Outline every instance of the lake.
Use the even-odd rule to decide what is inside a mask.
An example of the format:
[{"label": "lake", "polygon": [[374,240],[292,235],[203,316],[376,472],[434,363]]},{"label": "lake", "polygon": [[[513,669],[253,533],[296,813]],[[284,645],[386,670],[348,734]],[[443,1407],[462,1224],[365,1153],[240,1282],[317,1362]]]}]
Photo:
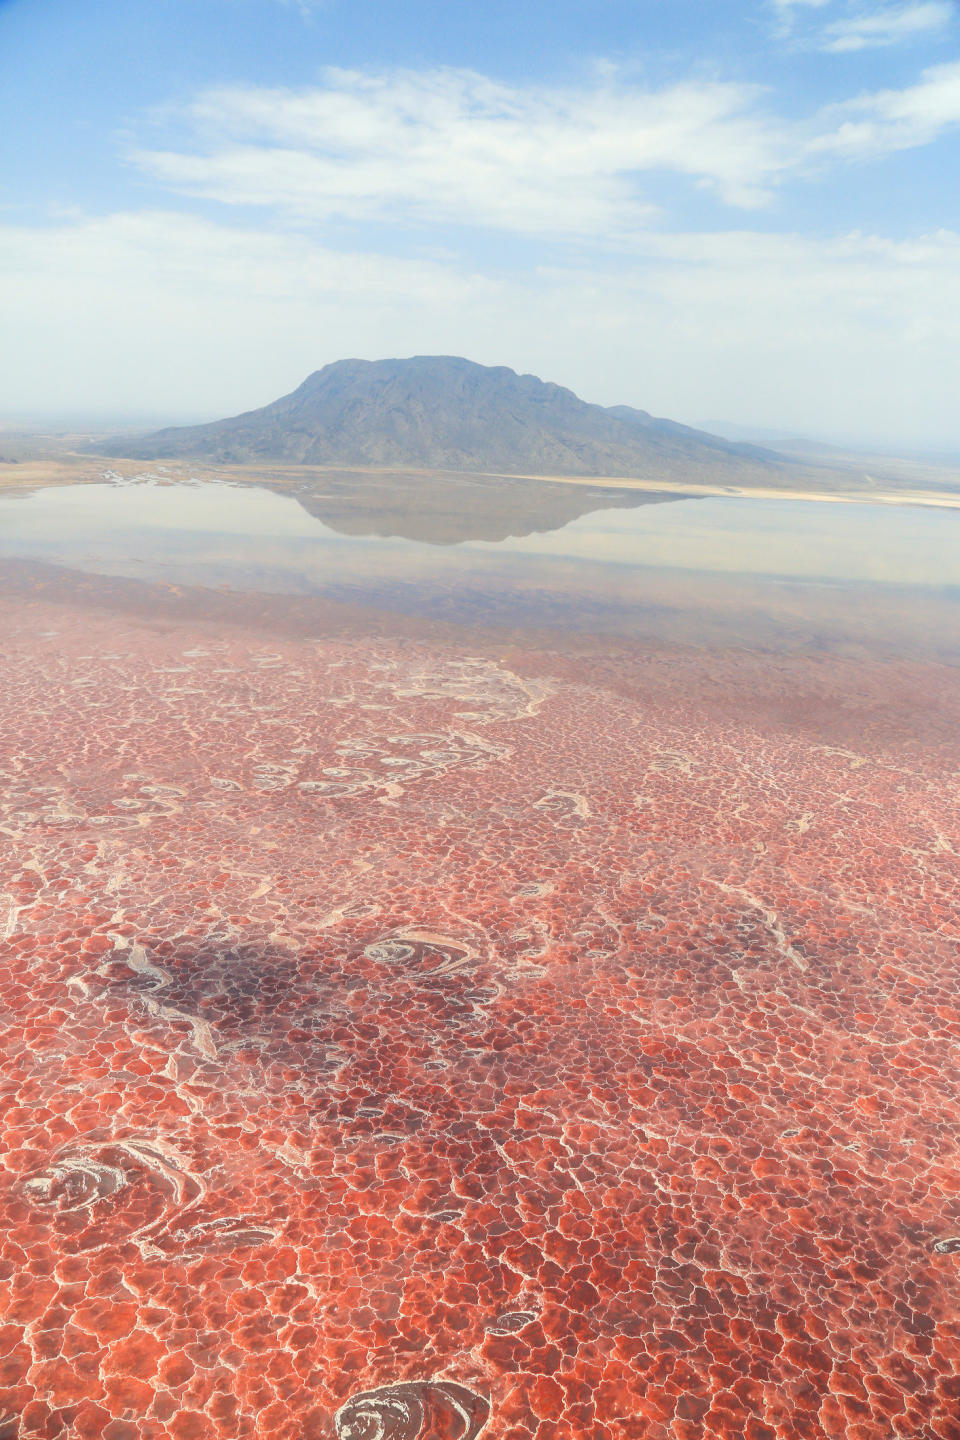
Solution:
[{"label": "lake", "polygon": [[[292,497],[258,485],[143,482],[43,489],[26,496],[0,498],[0,555],[33,558],[93,574],[278,595],[314,595],[464,623],[560,625],[565,629],[692,639],[734,637],[781,644],[867,642],[953,654],[957,635],[951,623],[960,583],[960,511],[919,507],[736,497],[687,498],[613,509],[598,508],[551,529],[550,514],[526,516],[541,528],[491,541],[473,538],[437,543],[375,532],[386,528],[376,511],[351,522],[352,534],[325,522],[323,493]],[[461,524],[464,533],[483,529],[483,506],[474,505]],[[406,530],[430,529],[426,510]]]}]

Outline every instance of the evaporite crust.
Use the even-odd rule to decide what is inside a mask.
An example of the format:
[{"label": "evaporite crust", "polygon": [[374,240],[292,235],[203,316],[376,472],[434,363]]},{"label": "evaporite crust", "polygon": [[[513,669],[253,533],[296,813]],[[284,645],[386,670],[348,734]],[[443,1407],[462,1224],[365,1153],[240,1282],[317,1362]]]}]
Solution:
[{"label": "evaporite crust", "polygon": [[4,1116],[0,1157],[0,1434],[25,1437],[335,1440],[651,1440],[957,1437],[960,1196],[954,1145],[958,1112],[957,887],[960,684],[946,666],[686,651],[501,656],[412,638],[312,640],[186,620],[160,624],[12,596],[4,615],[0,893]]}]

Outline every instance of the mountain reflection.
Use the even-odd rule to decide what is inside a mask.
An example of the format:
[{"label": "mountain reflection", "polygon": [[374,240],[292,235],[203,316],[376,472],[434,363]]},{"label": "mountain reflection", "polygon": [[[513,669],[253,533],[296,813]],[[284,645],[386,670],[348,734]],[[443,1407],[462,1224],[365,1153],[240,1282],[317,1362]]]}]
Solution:
[{"label": "mountain reflection", "polygon": [[352,471],[323,476],[324,491],[292,494],[308,513],[339,534],[358,537],[398,538],[437,545],[452,545],[468,541],[494,542],[554,531],[594,511],[633,508],[689,498],[681,494],[495,476],[442,476],[395,472],[386,477]]}]

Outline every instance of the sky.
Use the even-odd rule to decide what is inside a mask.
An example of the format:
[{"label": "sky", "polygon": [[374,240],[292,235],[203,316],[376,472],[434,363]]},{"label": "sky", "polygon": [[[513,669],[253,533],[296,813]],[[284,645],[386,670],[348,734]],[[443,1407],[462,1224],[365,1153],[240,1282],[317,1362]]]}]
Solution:
[{"label": "sky", "polygon": [[336,358],[458,354],[558,381],[592,402],[629,404],[696,425],[714,421],[864,445],[960,450],[960,15],[954,0],[348,0],[0,0],[0,421],[96,424],[207,420],[269,402]]}]

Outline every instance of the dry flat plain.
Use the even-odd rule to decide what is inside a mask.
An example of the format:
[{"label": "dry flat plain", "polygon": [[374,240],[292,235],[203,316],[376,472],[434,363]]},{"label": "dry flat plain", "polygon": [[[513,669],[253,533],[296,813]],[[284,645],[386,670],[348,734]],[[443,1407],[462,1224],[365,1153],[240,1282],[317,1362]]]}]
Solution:
[{"label": "dry flat plain", "polygon": [[305,618],[278,601],[82,575],[26,562],[1,563],[0,946],[4,1105],[0,1151],[0,1435],[73,1440],[701,1440],[957,1440],[960,1435],[960,1007],[957,996],[960,860],[960,670],[931,660],[550,637],[531,639],[317,603]]}]

